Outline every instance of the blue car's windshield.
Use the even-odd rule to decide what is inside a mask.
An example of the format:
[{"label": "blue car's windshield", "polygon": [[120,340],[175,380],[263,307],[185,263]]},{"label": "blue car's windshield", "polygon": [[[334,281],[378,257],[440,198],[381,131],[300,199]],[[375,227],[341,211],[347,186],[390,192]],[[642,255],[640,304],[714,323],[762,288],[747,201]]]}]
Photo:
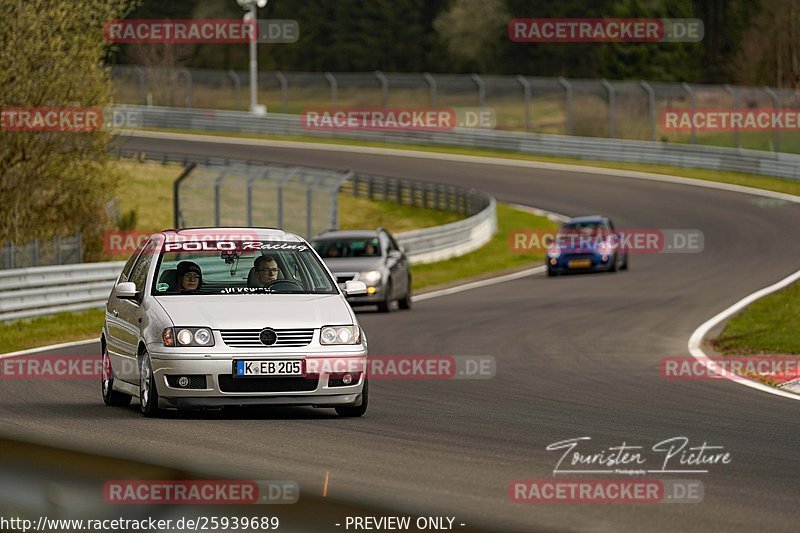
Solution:
[{"label": "blue car's windshield", "polygon": [[302,293],[307,294],[336,294],[338,289],[310,247],[304,243],[269,241],[249,241],[201,242],[193,241],[181,243],[165,243],[162,248],[160,261],[154,281],[152,294],[157,296],[178,295]]}]

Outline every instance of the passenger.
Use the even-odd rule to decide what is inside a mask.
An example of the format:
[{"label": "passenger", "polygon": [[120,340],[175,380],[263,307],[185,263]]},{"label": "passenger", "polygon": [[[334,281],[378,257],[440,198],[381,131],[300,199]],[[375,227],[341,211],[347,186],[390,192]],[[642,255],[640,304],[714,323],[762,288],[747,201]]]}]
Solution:
[{"label": "passenger", "polygon": [[327,253],[327,257],[332,258],[334,258],[339,257],[339,251],[337,246],[334,242],[328,246]]},{"label": "passenger", "polygon": [[178,290],[180,293],[193,292],[201,289],[202,283],[202,272],[199,265],[191,261],[181,261],[177,266]]}]

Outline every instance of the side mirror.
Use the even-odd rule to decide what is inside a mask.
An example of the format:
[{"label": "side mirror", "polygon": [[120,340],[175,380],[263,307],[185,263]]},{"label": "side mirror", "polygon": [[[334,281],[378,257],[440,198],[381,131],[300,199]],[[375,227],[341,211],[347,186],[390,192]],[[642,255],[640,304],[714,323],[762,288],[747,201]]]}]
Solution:
[{"label": "side mirror", "polygon": [[346,296],[354,296],[363,295],[367,293],[367,288],[365,283],[360,281],[351,281],[353,280],[345,282],[344,292]]},{"label": "side mirror", "polygon": [[398,260],[402,258],[402,254],[400,251],[396,250],[390,250],[388,254],[388,258]]},{"label": "side mirror", "polygon": [[545,235],[544,241],[543,241],[546,246],[549,246],[554,243],[554,239],[552,236],[548,235],[546,237]]},{"label": "side mirror", "polygon": [[120,299],[132,299],[136,297],[137,293],[136,287],[133,282],[121,282],[116,287],[115,296]]}]

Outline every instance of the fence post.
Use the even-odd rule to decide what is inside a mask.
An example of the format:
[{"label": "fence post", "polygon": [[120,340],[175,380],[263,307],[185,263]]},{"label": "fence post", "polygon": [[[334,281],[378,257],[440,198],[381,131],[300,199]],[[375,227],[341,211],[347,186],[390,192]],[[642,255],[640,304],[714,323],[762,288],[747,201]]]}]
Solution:
[{"label": "fence post", "polygon": [[573,135],[573,93],[571,84],[563,77],[558,77],[558,82],[565,90],[566,105],[567,117],[567,135]]},{"label": "fence post", "polygon": [[[729,84],[725,84],[724,87],[727,92],[732,95],[732,109],[735,115],[738,109],[738,93],[736,89]],[[733,135],[733,144],[736,149],[740,148],[740,133],[738,127],[734,124]]]},{"label": "fence post", "polygon": [[311,183],[306,186],[306,227],[307,225],[306,237],[310,239],[313,235],[312,234],[312,224],[313,202],[313,187]]},{"label": "fence post", "polygon": [[137,66],[134,66],[133,69],[137,74],[138,78],[138,84],[140,104],[145,106],[147,102],[146,89],[146,83],[145,74],[144,70]]},{"label": "fence post", "polygon": [[252,208],[253,200],[252,195],[253,197],[252,187],[255,180],[265,177],[268,172],[269,168],[266,166],[260,174],[253,173],[252,175],[248,177],[247,186],[247,199],[246,204],[247,213],[246,215],[248,228],[253,226]]},{"label": "fence post", "polygon": [[516,79],[522,86],[524,91],[525,109],[525,131],[527,132],[531,130],[531,103],[532,89],[530,84],[526,78],[521,75],[517,75]]},{"label": "fence post", "polygon": [[472,80],[476,83],[478,90],[478,98],[479,106],[482,111],[485,106],[485,84],[481,78],[476,72],[470,75]]},{"label": "fence post", "polygon": [[608,99],[609,131],[609,138],[616,138],[616,122],[615,118],[616,112],[616,98],[615,89],[612,84],[605,79],[601,79],[600,82],[606,90],[608,95]]},{"label": "fence post", "polygon": [[181,215],[179,190],[182,182],[194,169],[196,166],[196,162],[190,162],[185,165],[183,170],[173,184],[173,211],[174,209],[173,218],[174,228],[178,228],[182,227],[182,215]]},{"label": "fence post", "polygon": [[640,86],[647,92],[648,98],[649,133],[649,140],[655,141],[655,93],[650,84],[645,81],[640,81]]},{"label": "fence post", "polygon": [[[763,87],[768,96],[773,100],[773,105],[777,115],[780,113],[781,107],[780,99],[776,92],[772,88],[768,87]],[[780,136],[780,128],[774,128],[774,149],[775,153],[780,152],[781,137]]]},{"label": "fence post", "polygon": [[39,243],[38,239],[34,239],[32,245],[32,262],[34,267],[39,266],[38,263],[39,247]]},{"label": "fence post", "polygon": [[389,91],[389,82],[387,77],[380,71],[376,70],[374,73],[381,85],[382,95],[381,101],[382,101],[381,107],[385,109],[388,105]]},{"label": "fence post", "polygon": [[6,247],[7,252],[6,257],[7,259],[8,269],[14,269],[14,247],[13,243],[9,240]]},{"label": "fence post", "polygon": [[53,241],[55,252],[55,265],[61,265],[61,244],[59,234],[53,237]]},{"label": "fence post", "polygon": [[338,84],[336,79],[334,75],[330,72],[326,72],[324,75],[325,79],[329,82],[331,90],[331,97],[333,109],[337,107],[338,93]]},{"label": "fence post", "polygon": [[221,224],[221,183],[227,174],[229,170],[227,167],[226,169],[222,170],[215,180],[214,187],[214,192],[215,206],[214,210],[215,216],[215,226],[220,228]]},{"label": "fence post", "polygon": [[696,129],[694,123],[694,117],[696,110],[696,97],[695,93],[689,84],[684,81],[681,85],[682,89],[689,95],[691,104],[692,119],[691,134],[691,144],[696,144]]},{"label": "fence post", "polygon": [[429,86],[430,94],[430,104],[432,108],[437,108],[437,84],[435,79],[429,72],[423,73],[423,77]]},{"label": "fence post", "polygon": [[192,76],[189,70],[182,66],[179,70],[185,77],[186,89],[187,94],[185,100],[185,106],[188,108],[192,108],[192,95],[193,89]]},{"label": "fence post", "polygon": [[238,75],[233,69],[228,70],[228,74],[232,81],[236,100],[237,104],[237,110],[242,110],[241,82]]},{"label": "fence post", "polygon": [[288,80],[284,74],[280,71],[276,71],[275,75],[279,82],[281,87],[282,103],[284,113],[288,113]]}]

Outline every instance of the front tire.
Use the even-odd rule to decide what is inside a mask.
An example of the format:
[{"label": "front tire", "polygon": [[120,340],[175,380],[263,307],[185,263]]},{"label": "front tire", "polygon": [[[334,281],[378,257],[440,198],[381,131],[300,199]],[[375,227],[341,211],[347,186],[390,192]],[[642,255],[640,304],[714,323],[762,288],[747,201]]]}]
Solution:
[{"label": "front tire", "polygon": [[411,277],[409,276],[407,285],[407,289],[406,293],[404,297],[398,301],[399,308],[402,310],[410,310],[412,306],[411,291]]},{"label": "front tire", "polygon": [[335,409],[337,414],[341,417],[349,418],[356,417],[360,417],[364,415],[368,407],[369,387],[369,381],[365,378],[364,386],[363,388],[361,405],[354,407],[336,407]]},{"label": "front tire", "polygon": [[140,369],[140,396],[140,410],[145,417],[157,417],[161,414],[158,405],[158,395],[156,387],[155,379],[149,354],[145,352],[142,357]]},{"label": "front tire", "polygon": [[392,301],[391,299],[392,289],[392,285],[390,281],[386,286],[386,293],[384,299],[378,303],[378,311],[382,313],[387,313],[391,311],[391,305]]},{"label": "front tire", "polygon": [[101,378],[101,387],[103,400],[106,406],[121,407],[127,407],[131,402],[132,398],[130,395],[113,390],[114,379],[109,356],[106,346],[104,344],[102,354],[102,361],[103,375]]}]

